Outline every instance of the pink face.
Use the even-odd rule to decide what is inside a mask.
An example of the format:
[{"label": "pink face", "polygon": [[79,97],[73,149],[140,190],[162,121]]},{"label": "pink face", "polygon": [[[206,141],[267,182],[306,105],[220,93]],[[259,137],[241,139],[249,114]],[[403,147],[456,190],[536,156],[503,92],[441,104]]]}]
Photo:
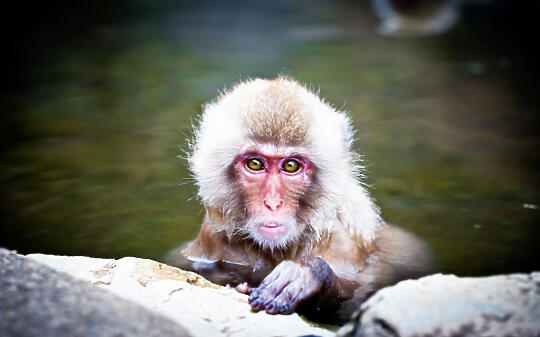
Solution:
[{"label": "pink face", "polygon": [[299,205],[299,198],[303,195],[310,183],[314,165],[307,159],[298,155],[271,155],[254,152],[247,152],[237,157],[234,167],[243,190],[244,201],[250,217],[247,224],[249,235],[263,246],[274,247],[283,246],[300,234],[300,229],[296,219]]}]

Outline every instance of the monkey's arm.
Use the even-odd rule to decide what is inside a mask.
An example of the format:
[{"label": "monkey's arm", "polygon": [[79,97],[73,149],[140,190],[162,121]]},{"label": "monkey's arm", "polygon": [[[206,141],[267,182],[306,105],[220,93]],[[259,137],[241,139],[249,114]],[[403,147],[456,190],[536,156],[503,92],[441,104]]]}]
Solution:
[{"label": "monkey's arm", "polygon": [[265,310],[271,314],[289,314],[295,311],[300,304],[304,303],[304,307],[307,311],[320,312],[334,312],[343,302],[352,298],[358,285],[337,276],[329,265],[322,259],[318,257],[304,257],[296,261],[287,260],[279,264],[263,281],[257,288],[252,290],[248,300],[255,311]]},{"label": "monkey's arm", "polygon": [[[254,311],[266,310],[270,314],[289,314],[296,310],[318,320],[341,321],[348,318],[355,309],[378,289],[403,279],[421,276],[429,270],[431,254],[426,244],[407,231],[391,226],[385,226],[378,234],[374,252],[355,261],[350,260],[350,251],[343,250],[339,255],[345,260],[336,264],[335,253],[333,260],[327,262],[319,257],[307,256],[295,261],[288,260],[281,263],[269,274],[256,289],[241,286],[239,291],[250,293],[249,301]],[[359,271],[353,273],[342,266],[348,266]],[[329,263],[340,269],[332,269]],[[335,244],[330,249],[337,249]]]},{"label": "monkey's arm", "polygon": [[364,267],[358,272],[354,278],[359,285],[355,291],[354,295],[350,300],[343,302],[339,309],[336,313],[337,317],[347,319],[359,306],[364,301],[381,288],[392,285],[402,280],[418,278],[427,275],[433,271],[433,257],[432,252],[428,245],[422,240],[412,233],[399,227],[391,225],[385,225],[377,234],[374,251],[366,258]]}]

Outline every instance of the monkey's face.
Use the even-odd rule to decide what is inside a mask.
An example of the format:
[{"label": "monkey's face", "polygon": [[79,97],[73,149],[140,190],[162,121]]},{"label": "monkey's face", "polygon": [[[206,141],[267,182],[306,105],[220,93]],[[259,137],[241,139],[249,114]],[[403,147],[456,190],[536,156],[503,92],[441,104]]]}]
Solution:
[{"label": "monkey's face", "polygon": [[298,218],[300,202],[311,182],[314,168],[311,162],[305,157],[294,153],[284,154],[277,151],[270,153],[264,153],[253,151],[246,151],[236,158],[233,166],[243,195],[244,208],[247,212],[247,217],[243,231],[246,235],[264,248],[283,248],[297,239],[304,232],[306,224]]}]

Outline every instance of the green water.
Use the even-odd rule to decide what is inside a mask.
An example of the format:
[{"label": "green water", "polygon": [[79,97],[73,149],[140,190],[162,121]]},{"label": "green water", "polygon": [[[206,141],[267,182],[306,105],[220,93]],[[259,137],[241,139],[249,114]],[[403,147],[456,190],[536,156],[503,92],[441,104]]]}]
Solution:
[{"label": "green water", "polygon": [[220,89],[243,78],[287,74],[316,87],[334,105],[349,110],[357,130],[357,149],[365,156],[372,193],[386,220],[412,230],[431,244],[436,256],[438,271],[468,275],[538,270],[539,207],[539,138],[536,133],[538,100],[533,94],[538,82],[534,55],[528,54],[527,26],[496,24],[489,16],[508,17],[487,7],[467,9],[460,26],[447,35],[418,39],[396,39],[375,35],[376,20],[368,6],[351,2],[279,2],[271,4],[205,2],[155,8],[139,3],[135,5],[120,5],[111,12],[95,10],[93,19],[78,23],[84,9],[73,10],[64,28],[62,14],[30,27],[30,32],[15,37],[18,62],[11,79],[17,83],[5,96],[7,111],[1,118],[3,129],[0,169],[2,227],[0,231],[0,245],[21,251],[104,257],[135,256],[158,259],[177,244],[195,237],[203,214],[184,160],[176,157],[185,149],[191,123],[206,102],[214,98]]}]

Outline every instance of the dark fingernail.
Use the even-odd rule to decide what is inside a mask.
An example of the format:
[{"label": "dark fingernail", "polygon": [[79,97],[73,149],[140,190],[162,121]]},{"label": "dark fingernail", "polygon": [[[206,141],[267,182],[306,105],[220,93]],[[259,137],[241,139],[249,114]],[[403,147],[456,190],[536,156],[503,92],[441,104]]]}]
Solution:
[{"label": "dark fingernail", "polygon": [[273,302],[269,304],[264,308],[268,311],[274,311],[275,307],[276,306],[274,302]]},{"label": "dark fingernail", "polygon": [[280,313],[283,313],[288,311],[289,310],[289,306],[290,305],[286,304],[282,306],[280,310]]},{"label": "dark fingernail", "polygon": [[261,299],[257,299],[251,303],[252,307],[255,308],[260,309],[260,308],[262,304],[262,300]]}]

